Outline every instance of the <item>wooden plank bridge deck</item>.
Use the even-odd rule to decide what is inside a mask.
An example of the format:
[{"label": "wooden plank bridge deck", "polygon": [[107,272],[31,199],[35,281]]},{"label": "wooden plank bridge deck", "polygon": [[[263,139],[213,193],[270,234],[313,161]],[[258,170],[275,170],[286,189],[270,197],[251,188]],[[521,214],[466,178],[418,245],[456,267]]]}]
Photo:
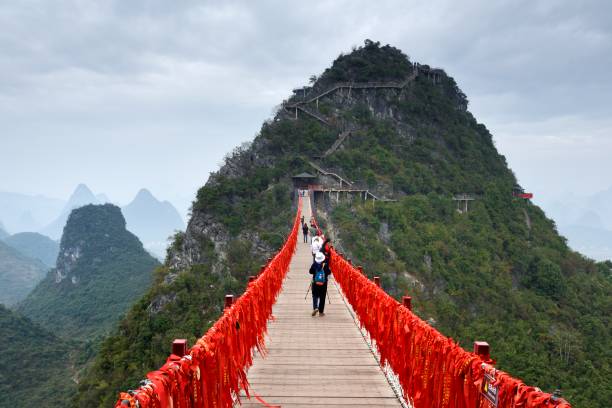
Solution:
[{"label": "wooden plank bridge deck", "polygon": [[[281,293],[273,310],[275,320],[269,323],[267,343],[268,355],[263,358],[258,355],[248,373],[251,391],[270,405],[292,408],[309,407],[402,407],[362,335],[332,278],[328,286],[328,297],[332,300],[325,305],[325,316],[311,317],[312,299],[310,295],[304,299],[311,277],[307,271],[312,262],[310,244],[304,244],[300,230],[297,249],[293,258]],[[250,400],[242,393],[242,407],[266,407],[252,395]],[[309,197],[304,197],[303,214],[308,222],[311,215]]]}]

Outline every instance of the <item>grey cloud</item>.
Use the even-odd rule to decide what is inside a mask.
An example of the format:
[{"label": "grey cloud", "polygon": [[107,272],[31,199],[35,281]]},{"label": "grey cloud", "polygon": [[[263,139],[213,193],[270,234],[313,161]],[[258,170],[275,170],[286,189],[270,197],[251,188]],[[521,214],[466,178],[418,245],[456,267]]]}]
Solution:
[{"label": "grey cloud", "polygon": [[[611,115],[612,81],[607,74],[612,63],[612,3],[605,1],[451,1],[349,1],[329,2],[231,1],[53,1],[31,0],[0,3],[0,119],[3,127],[0,142],[7,147],[16,146],[15,138],[33,138],[32,133],[42,132],[66,145],[56,151],[59,156],[87,152],[83,146],[70,146],[68,135],[125,136],[149,132],[156,141],[171,133],[185,146],[206,139],[210,144],[221,143],[224,149],[251,137],[276,104],[289,94],[292,87],[304,84],[310,74],[319,74],[337,55],[369,38],[397,46],[414,60],[444,68],[467,93],[475,116],[499,134],[501,145],[513,152],[510,140],[530,141],[523,136],[531,125],[548,122],[546,129],[534,133],[532,140],[558,132],[561,138],[568,115],[583,126],[584,136],[608,134],[604,119]],[[224,153],[207,151],[199,171],[206,173],[214,169]],[[139,176],[141,185],[167,175],[145,162],[148,174]],[[172,194],[191,195],[194,183],[176,185]],[[85,175],[99,181],[104,175],[91,168]],[[0,164],[0,171],[22,165],[11,161]],[[185,159],[171,156],[165,160],[178,163]],[[195,162],[197,154],[191,151],[185,153]],[[127,141],[125,149],[137,151]],[[67,192],[74,186],[57,187]],[[519,160],[517,174],[523,165]]]}]

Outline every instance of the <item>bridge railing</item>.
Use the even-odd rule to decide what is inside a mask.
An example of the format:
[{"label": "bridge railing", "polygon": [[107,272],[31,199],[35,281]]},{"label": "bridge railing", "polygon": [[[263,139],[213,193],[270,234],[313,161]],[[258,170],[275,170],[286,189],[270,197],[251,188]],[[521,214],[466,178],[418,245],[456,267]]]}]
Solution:
[{"label": "bridge railing", "polygon": [[260,353],[265,353],[264,337],[267,327],[267,323],[272,313],[272,307],[281,289],[283,280],[287,273],[290,261],[295,251],[301,216],[301,196],[292,230],[282,248],[268,263],[257,278],[251,279],[245,292],[238,300],[225,309],[224,313],[184,356],[171,354],[160,370],[149,372],[139,388],[135,390],[121,393],[115,407],[165,408],[170,407],[179,408],[188,407],[217,408],[232,407],[241,389],[249,395],[246,371],[252,364],[253,349],[257,348]]},{"label": "bridge railing", "polygon": [[375,283],[369,280],[362,272],[333,250],[331,260],[332,273],[355,312],[363,328],[367,330],[380,355],[381,365],[387,363],[399,378],[404,398],[411,401],[415,408],[441,407],[470,408],[498,407],[503,408],[570,408],[570,404],[564,400],[530,386],[502,371],[495,369],[491,360],[463,349],[452,339],[443,335],[418,317],[406,306],[399,303]]}]

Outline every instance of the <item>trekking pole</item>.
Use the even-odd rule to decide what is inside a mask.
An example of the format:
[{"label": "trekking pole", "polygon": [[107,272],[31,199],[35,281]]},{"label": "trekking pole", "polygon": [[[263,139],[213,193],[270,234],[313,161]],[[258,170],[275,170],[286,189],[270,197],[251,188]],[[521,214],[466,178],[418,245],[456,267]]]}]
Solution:
[{"label": "trekking pole", "polygon": [[308,287],[307,292],[306,292],[304,300],[305,299],[306,301],[307,296],[310,291],[312,284],[312,282],[311,282]]},{"label": "trekking pole", "polygon": [[329,302],[330,305],[331,303],[331,299],[328,294],[328,289],[326,285],[326,296]]}]

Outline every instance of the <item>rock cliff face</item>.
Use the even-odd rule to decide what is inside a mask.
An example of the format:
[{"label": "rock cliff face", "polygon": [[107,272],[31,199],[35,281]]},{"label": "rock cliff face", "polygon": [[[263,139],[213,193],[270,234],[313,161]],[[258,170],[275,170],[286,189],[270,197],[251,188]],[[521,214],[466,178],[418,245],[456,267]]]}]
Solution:
[{"label": "rock cliff face", "polygon": [[[252,242],[253,256],[260,259],[265,259],[273,254],[276,249],[262,238],[257,230],[245,228],[240,230],[237,234],[232,234],[228,225],[223,223],[215,213],[208,210],[206,203],[194,203],[192,214],[185,232],[176,233],[174,244],[168,249],[166,264],[171,270],[176,271],[198,264],[210,263],[214,272],[221,273],[223,266],[227,261],[228,246],[232,240]],[[224,165],[215,173],[211,174],[203,189],[209,189],[222,188],[224,183],[230,180],[236,181],[247,180],[254,168],[262,168],[274,166],[275,158],[266,154],[265,149],[267,141],[258,137],[253,143],[246,143],[236,148],[230,153],[226,155]],[[205,249],[210,243],[214,248],[214,254],[212,258]],[[244,220],[246,225],[248,220]]]}]

